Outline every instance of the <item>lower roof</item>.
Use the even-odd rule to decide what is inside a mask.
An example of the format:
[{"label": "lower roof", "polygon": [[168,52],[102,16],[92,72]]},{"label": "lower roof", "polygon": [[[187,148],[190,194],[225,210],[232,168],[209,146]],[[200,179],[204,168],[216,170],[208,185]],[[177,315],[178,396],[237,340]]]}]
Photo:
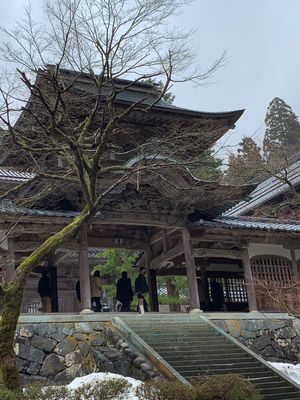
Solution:
[{"label": "lower roof", "polygon": [[216,227],[232,229],[243,229],[252,230],[285,232],[289,232],[300,233],[300,222],[295,220],[287,220],[269,219],[252,217],[236,216],[223,216],[210,221],[200,220],[194,223],[193,226],[201,226]]}]

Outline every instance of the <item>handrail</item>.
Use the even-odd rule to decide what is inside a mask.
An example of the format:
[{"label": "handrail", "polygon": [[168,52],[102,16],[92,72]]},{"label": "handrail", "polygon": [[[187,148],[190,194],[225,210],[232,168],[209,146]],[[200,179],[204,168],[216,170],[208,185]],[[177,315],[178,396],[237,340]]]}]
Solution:
[{"label": "handrail", "polygon": [[150,346],[135,332],[119,317],[113,317],[112,322],[113,326],[117,328],[122,334],[125,339],[151,362],[151,364],[155,366],[160,373],[169,379],[175,379],[188,386],[191,386],[191,384],[169,364]]},{"label": "handrail", "polygon": [[270,369],[282,378],[287,381],[292,385],[297,388],[300,389],[300,385],[299,385],[287,376],[280,371],[278,370],[265,360],[247,347],[240,342],[235,338],[217,326],[215,323],[203,316],[199,316],[201,320],[202,320],[217,331],[246,352],[250,355],[256,359],[265,366]]}]

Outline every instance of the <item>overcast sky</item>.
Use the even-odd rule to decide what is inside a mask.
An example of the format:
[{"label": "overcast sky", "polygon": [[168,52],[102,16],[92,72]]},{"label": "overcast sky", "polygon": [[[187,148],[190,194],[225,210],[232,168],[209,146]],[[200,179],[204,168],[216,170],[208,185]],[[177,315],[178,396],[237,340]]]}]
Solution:
[{"label": "overcast sky", "polygon": [[[176,98],[175,105],[197,110],[210,111],[227,111],[246,108],[246,110],[227,142],[232,145],[237,144],[244,135],[253,135],[258,141],[263,135],[264,128],[263,123],[267,105],[276,95],[286,101],[293,109],[296,114],[300,116],[300,22],[300,0],[195,0],[193,4],[184,10],[183,14],[177,18],[176,22],[184,27],[196,29],[194,40],[194,45],[199,51],[199,58],[202,62],[203,67],[207,66],[227,50],[227,61],[225,66],[219,70],[214,78],[214,84],[203,87],[195,88],[188,84],[180,85],[174,88]],[[24,0],[0,0],[1,9],[0,18],[0,24],[12,24],[15,19],[22,16]],[[33,5],[39,3],[43,0],[32,0]]]}]

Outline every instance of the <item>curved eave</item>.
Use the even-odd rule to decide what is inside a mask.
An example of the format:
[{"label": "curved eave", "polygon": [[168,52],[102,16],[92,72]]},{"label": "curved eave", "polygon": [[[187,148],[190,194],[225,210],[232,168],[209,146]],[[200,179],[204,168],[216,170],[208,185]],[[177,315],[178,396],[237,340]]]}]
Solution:
[{"label": "curved eave", "polygon": [[[188,109],[170,105],[168,106],[156,105],[150,106],[147,104],[140,104],[136,107],[144,108],[149,108],[149,112],[159,112],[164,113],[168,115],[175,115],[203,119],[218,120],[230,121],[233,128],[237,120],[241,117],[245,110],[244,109],[240,110],[221,112],[207,112]],[[133,104],[133,102],[117,99],[115,103],[122,105],[129,105]]]}]

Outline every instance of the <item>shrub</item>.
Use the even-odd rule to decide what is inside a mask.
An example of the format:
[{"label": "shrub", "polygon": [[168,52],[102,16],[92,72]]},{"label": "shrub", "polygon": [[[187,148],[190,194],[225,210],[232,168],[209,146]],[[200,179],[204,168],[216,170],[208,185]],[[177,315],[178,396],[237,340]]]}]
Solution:
[{"label": "shrub", "polygon": [[196,400],[196,393],[194,389],[176,381],[149,381],[142,385],[137,388],[137,395],[140,400]]},{"label": "shrub", "polygon": [[39,385],[37,385],[27,386],[24,392],[24,398],[21,399],[24,400],[60,400],[70,398],[66,395],[68,395],[68,391],[66,387],[43,387]]},{"label": "shrub", "polygon": [[247,381],[238,375],[229,375],[221,375],[204,378],[200,380],[194,382],[195,389],[197,394],[196,397],[197,400],[262,400],[263,398],[249,381]]},{"label": "shrub", "polygon": [[24,399],[23,395],[21,391],[14,391],[3,388],[1,389],[0,387],[0,399],[3,400],[24,400]]},{"label": "shrub", "polygon": [[109,400],[113,399],[117,400],[121,400],[126,398],[124,396],[131,386],[129,382],[124,379],[110,379],[95,385],[86,385],[80,388],[75,391],[75,400],[79,399],[94,400]]}]

